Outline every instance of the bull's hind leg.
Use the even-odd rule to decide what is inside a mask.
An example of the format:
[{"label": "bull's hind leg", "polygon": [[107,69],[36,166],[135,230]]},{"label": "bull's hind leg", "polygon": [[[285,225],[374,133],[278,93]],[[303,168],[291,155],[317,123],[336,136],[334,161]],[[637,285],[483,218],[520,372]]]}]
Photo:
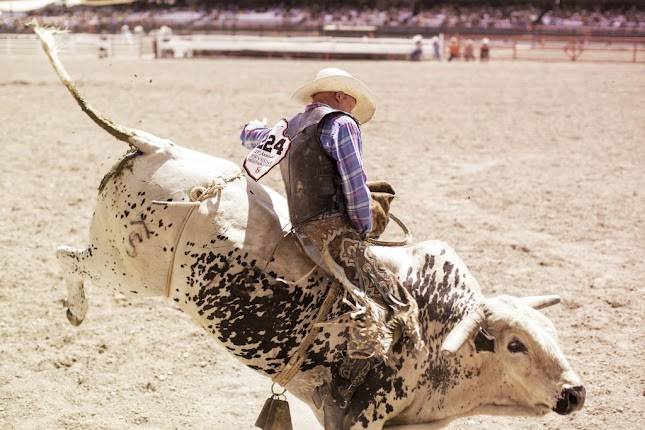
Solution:
[{"label": "bull's hind leg", "polygon": [[85,263],[91,256],[89,249],[75,249],[70,247],[62,246],[57,249],[56,255],[63,270],[67,286],[67,298],[66,302],[67,310],[66,314],[69,321],[72,325],[77,326],[83,321],[86,315],[88,307],[85,293],[84,284],[85,271],[84,269]]}]

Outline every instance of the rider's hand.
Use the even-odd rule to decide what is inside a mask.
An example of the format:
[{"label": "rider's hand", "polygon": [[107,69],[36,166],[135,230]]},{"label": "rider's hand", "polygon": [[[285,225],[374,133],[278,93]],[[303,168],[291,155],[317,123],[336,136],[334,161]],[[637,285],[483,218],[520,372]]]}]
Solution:
[{"label": "rider's hand", "polygon": [[267,118],[263,118],[262,120],[256,119],[250,121],[246,124],[245,129],[250,130],[256,129],[259,128],[266,128],[267,122]]},{"label": "rider's hand", "polygon": [[395,192],[392,186],[385,181],[374,181],[367,184],[370,191],[371,199],[372,229],[369,233],[369,237],[372,238],[377,239],[385,230],[389,221],[389,212],[391,203],[395,196]]}]

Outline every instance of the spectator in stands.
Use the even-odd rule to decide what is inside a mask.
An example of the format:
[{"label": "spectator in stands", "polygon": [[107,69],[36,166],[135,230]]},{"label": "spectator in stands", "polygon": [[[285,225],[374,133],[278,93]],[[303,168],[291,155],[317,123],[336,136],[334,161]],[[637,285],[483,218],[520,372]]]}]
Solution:
[{"label": "spectator in stands", "polygon": [[453,36],[450,39],[448,47],[449,53],[448,61],[458,60],[459,59],[461,55],[461,51],[460,44],[457,38]]},{"label": "spectator in stands", "polygon": [[480,61],[484,62],[488,62],[490,57],[490,43],[488,38],[483,38],[481,42],[480,49]]},{"label": "spectator in stands", "polygon": [[180,6],[152,0],[138,2],[128,5],[93,7],[84,6],[64,7],[53,5],[30,12],[4,12],[0,18],[0,32],[26,32],[24,24],[37,16],[43,24],[68,28],[74,31],[97,32],[103,29],[115,32],[126,23],[131,26],[140,25],[149,31],[164,24],[183,30],[206,30],[228,28],[235,26],[282,27],[286,26],[313,27],[330,24],[353,26],[441,28],[516,29],[526,30],[543,27],[550,29],[576,29],[591,28],[609,31],[645,31],[645,10],[641,7],[608,7],[601,10],[593,10],[582,7],[569,8],[555,7],[545,12],[535,6],[514,4],[501,6],[483,3],[456,6],[450,2],[418,7],[419,10],[406,7],[392,7],[380,10],[366,7],[365,1],[349,0],[339,6],[336,2],[327,9],[301,1],[290,1],[292,7],[259,5],[254,7],[199,0],[191,0]]}]

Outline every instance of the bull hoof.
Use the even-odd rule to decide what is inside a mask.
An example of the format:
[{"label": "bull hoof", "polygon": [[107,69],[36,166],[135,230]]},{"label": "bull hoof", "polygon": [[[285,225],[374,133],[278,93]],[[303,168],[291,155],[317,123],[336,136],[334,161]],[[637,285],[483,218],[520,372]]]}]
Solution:
[{"label": "bull hoof", "polygon": [[66,314],[68,321],[74,326],[79,326],[82,322],[84,320],[76,318],[73,314],[69,309],[67,309]]}]

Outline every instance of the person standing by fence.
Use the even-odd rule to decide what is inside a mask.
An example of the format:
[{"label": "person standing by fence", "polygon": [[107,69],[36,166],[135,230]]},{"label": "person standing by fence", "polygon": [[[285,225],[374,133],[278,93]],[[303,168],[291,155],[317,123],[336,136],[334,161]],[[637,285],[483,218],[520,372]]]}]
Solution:
[{"label": "person standing by fence", "polygon": [[480,49],[480,61],[483,62],[488,62],[490,58],[490,43],[488,38],[483,38],[481,42]]},{"label": "person standing by fence", "polygon": [[474,43],[472,39],[467,39],[465,44],[464,53],[464,60],[467,61],[474,61],[475,59],[474,47]]},{"label": "person standing by fence", "polygon": [[449,49],[449,54],[448,61],[452,61],[456,59],[458,60],[460,57],[460,46],[459,42],[457,38],[453,36],[453,37],[450,38],[448,49]]},{"label": "person standing by fence", "polygon": [[441,46],[440,41],[438,36],[433,36],[431,40],[431,43],[433,55],[433,59],[439,61],[441,60]]},{"label": "person standing by fence", "polygon": [[414,47],[414,49],[410,55],[410,60],[413,61],[419,61],[421,60],[423,55],[422,42],[423,39],[421,35],[418,34],[413,37]]}]

